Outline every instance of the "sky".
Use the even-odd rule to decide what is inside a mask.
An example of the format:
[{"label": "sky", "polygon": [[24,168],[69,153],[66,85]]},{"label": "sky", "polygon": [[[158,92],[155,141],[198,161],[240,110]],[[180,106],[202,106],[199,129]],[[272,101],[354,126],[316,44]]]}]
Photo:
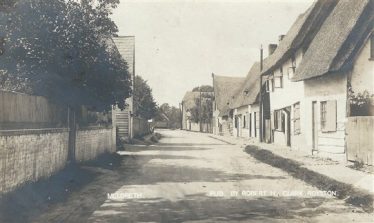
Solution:
[{"label": "sky", "polygon": [[191,91],[194,87],[202,85],[212,85],[212,74],[230,76],[246,76],[252,64],[260,59],[260,47],[263,46],[265,57],[267,53],[267,46],[271,43],[278,43],[278,36],[286,33],[296,19],[298,15],[306,11],[312,4],[314,0],[198,0],[121,0],[118,8],[114,10],[113,18],[119,29],[119,35],[134,36],[136,40],[135,55],[135,74],[143,77],[152,88],[154,97],[158,104],[168,103],[178,107],[186,91]]}]

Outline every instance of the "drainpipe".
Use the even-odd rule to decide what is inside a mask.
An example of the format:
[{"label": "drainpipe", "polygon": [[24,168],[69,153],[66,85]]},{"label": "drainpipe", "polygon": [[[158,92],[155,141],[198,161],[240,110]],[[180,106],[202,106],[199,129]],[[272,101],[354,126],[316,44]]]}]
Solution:
[{"label": "drainpipe", "polygon": [[[213,123],[212,132],[213,134],[217,134],[216,124],[216,120],[217,121],[215,116],[214,115],[215,111],[216,113],[216,101],[215,94],[214,77],[214,73],[211,74],[212,78],[213,94],[212,113],[213,111],[212,118],[212,125]],[[217,125],[218,127],[218,122]]]},{"label": "drainpipe", "polygon": [[262,95],[262,76],[263,76],[261,72],[262,72],[263,68],[263,49],[261,44],[260,53],[260,85],[259,102],[259,141],[262,142],[263,142],[263,110],[262,106],[263,102]]}]

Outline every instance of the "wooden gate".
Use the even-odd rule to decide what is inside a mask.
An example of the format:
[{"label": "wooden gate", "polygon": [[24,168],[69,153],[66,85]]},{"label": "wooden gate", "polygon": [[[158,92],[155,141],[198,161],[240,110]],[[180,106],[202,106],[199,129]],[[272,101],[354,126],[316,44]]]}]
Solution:
[{"label": "wooden gate", "polygon": [[349,117],[347,123],[346,129],[346,133],[347,159],[351,161],[355,161],[365,163],[363,164],[373,165],[374,147],[374,116],[358,116],[356,117]]}]

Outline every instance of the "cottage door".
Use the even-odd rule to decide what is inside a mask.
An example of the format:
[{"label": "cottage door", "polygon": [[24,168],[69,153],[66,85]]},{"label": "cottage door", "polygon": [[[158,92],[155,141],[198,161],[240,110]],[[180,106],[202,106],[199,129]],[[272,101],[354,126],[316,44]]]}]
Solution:
[{"label": "cottage door", "polygon": [[241,133],[240,134],[241,126],[241,116],[238,116],[237,123],[237,137],[240,137]]},{"label": "cottage door", "polygon": [[285,125],[286,125],[287,142],[287,146],[291,146],[291,108],[290,106],[285,109],[286,114],[286,118],[285,122],[286,121]]},{"label": "cottage door", "polygon": [[318,102],[314,101],[312,103],[312,135],[313,145],[313,149],[312,154],[313,152],[318,150],[317,145],[318,147],[318,117],[317,103]]}]

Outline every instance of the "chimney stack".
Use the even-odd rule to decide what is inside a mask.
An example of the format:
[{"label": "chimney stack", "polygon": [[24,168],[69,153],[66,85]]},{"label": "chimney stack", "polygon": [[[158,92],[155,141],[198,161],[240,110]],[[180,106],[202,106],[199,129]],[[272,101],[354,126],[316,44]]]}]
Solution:
[{"label": "chimney stack", "polygon": [[286,35],[279,35],[279,42],[281,42],[285,36]]},{"label": "chimney stack", "polygon": [[268,47],[268,54],[269,56],[273,54],[277,47],[277,44],[269,44]]}]

